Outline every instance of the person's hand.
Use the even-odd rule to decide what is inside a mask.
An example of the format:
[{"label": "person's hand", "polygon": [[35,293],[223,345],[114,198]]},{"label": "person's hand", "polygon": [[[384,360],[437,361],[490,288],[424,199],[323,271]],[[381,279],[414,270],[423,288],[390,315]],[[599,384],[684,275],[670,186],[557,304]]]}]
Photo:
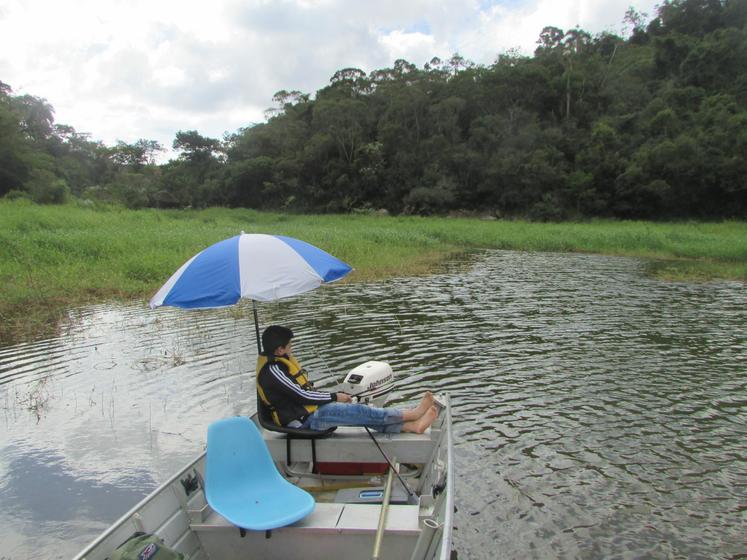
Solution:
[{"label": "person's hand", "polygon": [[336,393],[337,402],[348,403],[352,403],[352,397],[348,394],[340,392]]}]

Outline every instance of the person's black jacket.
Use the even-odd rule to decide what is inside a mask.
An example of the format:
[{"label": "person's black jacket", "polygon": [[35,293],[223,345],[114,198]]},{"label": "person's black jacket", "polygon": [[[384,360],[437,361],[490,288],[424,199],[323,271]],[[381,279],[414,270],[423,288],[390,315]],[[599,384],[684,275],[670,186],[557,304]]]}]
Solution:
[{"label": "person's black jacket", "polygon": [[269,401],[273,419],[279,421],[281,425],[286,426],[294,420],[302,421],[314,411],[317,406],[336,401],[336,393],[303,389],[289,372],[288,366],[283,362],[270,360],[261,368],[257,377],[258,390],[260,390],[261,406],[267,406],[262,403],[265,399]]}]

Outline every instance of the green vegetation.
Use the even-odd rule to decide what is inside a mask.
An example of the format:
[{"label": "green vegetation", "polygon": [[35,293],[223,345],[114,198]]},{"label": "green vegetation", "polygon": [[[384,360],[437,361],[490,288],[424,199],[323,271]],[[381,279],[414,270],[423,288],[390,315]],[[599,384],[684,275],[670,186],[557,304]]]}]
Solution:
[{"label": "green vegetation", "polygon": [[43,206],[21,200],[0,202],[0,342],[52,333],[62,315],[72,305],[110,299],[148,298],[187,259],[210,244],[243,231],[290,235],[317,245],[355,266],[351,281],[427,273],[448,256],[475,249],[494,248],[539,251],[577,251],[653,258],[653,272],[662,277],[700,279],[722,278],[747,280],[747,222],[701,223],[670,223],[595,221],[587,223],[539,223],[468,218],[395,217],[371,215],[296,215],[259,212],[245,209],[165,210],[129,210],[116,206],[84,207],[79,205]]},{"label": "green vegetation", "polygon": [[148,139],[107,147],[66,126],[54,124],[52,107],[43,99],[28,95],[14,96],[9,86],[0,82],[0,196],[28,197],[38,202],[58,203],[70,198],[120,202],[131,208],[200,208],[216,206],[323,213],[385,209],[394,214],[443,214],[459,209],[536,220],[575,220],[585,218],[652,219],[744,219],[747,209],[747,0],[664,0],[651,21],[631,8],[624,16],[628,29],[624,37],[608,33],[593,36],[580,29],[543,28],[533,57],[504,52],[489,66],[476,65],[456,54],[446,62],[435,58],[420,68],[404,60],[368,73],[356,68],[343,68],[333,75],[328,86],[314,93],[277,91],[266,123],[249,126],[220,141],[192,131],[179,131],[172,145],[181,155],[163,166],[153,163],[162,146]]},{"label": "green vegetation", "polygon": [[[421,69],[404,60],[368,74],[356,68],[340,69],[315,96],[296,91],[277,91],[267,122],[245,128],[220,141],[192,131],[178,131],[173,144],[180,157],[162,165],[155,164],[162,147],[152,139],[107,146],[54,121],[54,109],[44,98],[16,94],[0,80],[0,226],[0,341],[51,333],[71,305],[108,298],[147,298],[186,259],[211,243],[243,231],[287,234],[318,245],[356,266],[351,281],[429,272],[448,255],[483,248],[541,251],[579,251],[650,258],[651,274],[668,279],[747,279],[747,225],[744,221],[747,207],[747,0],[665,0],[651,21],[631,8],[624,16],[630,30],[623,38],[606,32],[594,37],[580,29],[543,28],[533,57],[502,53],[491,66],[475,65],[456,54],[448,61],[433,59]],[[618,219],[717,220],[711,223],[622,221]],[[494,218],[422,218],[453,213]]]}]

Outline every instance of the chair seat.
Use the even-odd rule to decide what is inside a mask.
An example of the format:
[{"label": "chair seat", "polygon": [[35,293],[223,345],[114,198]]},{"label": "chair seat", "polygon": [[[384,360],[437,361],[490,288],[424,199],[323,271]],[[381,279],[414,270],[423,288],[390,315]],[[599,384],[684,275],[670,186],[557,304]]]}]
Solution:
[{"label": "chair seat", "polygon": [[330,436],[338,427],[332,427],[322,431],[299,428],[292,428],[285,426],[277,426],[269,416],[267,408],[263,405],[258,396],[257,401],[257,418],[261,426],[267,430],[286,434],[289,439],[322,439]]},{"label": "chair seat", "polygon": [[208,435],[205,484],[205,494],[209,505],[228,521],[241,528],[252,530],[268,530],[288,525],[301,519],[313,511],[315,503],[311,495],[285,480],[278,471],[255,424],[246,417],[235,417],[216,421],[208,427]]}]

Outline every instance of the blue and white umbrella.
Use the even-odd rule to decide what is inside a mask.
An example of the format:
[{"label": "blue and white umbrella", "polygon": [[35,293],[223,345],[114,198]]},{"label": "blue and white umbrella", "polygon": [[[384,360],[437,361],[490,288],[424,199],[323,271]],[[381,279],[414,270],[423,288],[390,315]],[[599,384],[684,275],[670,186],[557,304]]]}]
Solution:
[{"label": "blue and white umbrella", "polygon": [[352,270],[350,266],[322,250],[305,242],[290,237],[260,234],[242,234],[219,242],[198,253],[178,269],[150,300],[150,307],[169,306],[193,309],[218,308],[233,305],[243,298],[253,300],[255,328],[258,352],[260,347],[256,301],[271,301],[300,294],[342,278]]},{"label": "blue and white umbrella", "polygon": [[340,279],[353,270],[350,266],[322,250],[305,242],[290,237],[260,234],[247,234],[243,233],[210,246],[193,257],[178,269],[161,288],[150,301],[150,307],[171,306],[196,309],[201,308],[217,308],[233,305],[243,298],[259,301],[271,301],[300,294],[314,289],[322,284]]}]

